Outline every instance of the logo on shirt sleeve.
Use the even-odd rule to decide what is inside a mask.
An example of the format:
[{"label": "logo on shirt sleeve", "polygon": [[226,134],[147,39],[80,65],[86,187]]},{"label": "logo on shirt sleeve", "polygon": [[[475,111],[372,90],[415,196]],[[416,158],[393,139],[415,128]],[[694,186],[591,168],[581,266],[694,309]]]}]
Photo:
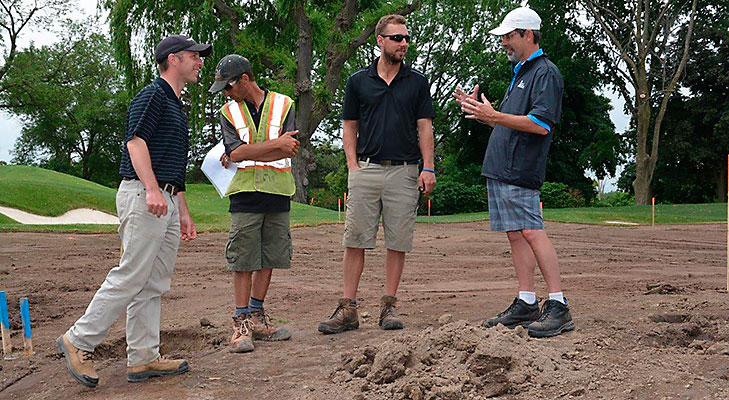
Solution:
[{"label": "logo on shirt sleeve", "polygon": [[525,84],[524,80],[521,80],[517,86],[518,88],[523,89],[525,88]]}]

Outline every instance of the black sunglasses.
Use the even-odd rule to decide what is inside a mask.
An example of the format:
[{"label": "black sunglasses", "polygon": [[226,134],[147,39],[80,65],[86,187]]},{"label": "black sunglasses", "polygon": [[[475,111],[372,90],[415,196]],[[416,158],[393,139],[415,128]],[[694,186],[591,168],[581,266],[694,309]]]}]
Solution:
[{"label": "black sunglasses", "polygon": [[225,87],[224,85],[224,90],[230,90],[237,84],[240,79],[240,77],[237,78],[226,83]]},{"label": "black sunglasses", "polygon": [[405,39],[405,41],[409,43],[411,39],[410,35],[395,34],[389,35],[381,34],[380,36],[391,39],[392,40],[399,43],[400,42],[404,39]]}]

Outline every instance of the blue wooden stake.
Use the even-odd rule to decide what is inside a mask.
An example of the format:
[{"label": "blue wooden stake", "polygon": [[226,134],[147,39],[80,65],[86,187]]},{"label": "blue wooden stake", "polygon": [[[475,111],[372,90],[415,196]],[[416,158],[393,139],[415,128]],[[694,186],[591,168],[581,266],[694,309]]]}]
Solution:
[{"label": "blue wooden stake", "polygon": [[8,358],[12,352],[12,345],[10,341],[10,336],[9,317],[7,305],[7,300],[5,291],[0,291],[0,328],[2,340],[3,350],[3,357]]},{"label": "blue wooden stake", "polygon": [[34,354],[32,342],[32,335],[30,318],[29,311],[29,305],[28,298],[22,298],[19,300],[20,306],[21,318],[23,326],[23,336],[25,356],[27,357]]}]

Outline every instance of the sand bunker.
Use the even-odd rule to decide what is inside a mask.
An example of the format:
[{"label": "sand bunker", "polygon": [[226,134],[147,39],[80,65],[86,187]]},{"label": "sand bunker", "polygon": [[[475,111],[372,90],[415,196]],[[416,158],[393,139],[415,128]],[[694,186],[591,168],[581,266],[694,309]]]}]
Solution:
[{"label": "sand bunker", "polygon": [[22,224],[43,225],[91,224],[119,224],[119,219],[115,216],[96,210],[85,208],[71,210],[57,217],[40,216],[16,209],[8,207],[0,206],[0,212],[10,218]]}]

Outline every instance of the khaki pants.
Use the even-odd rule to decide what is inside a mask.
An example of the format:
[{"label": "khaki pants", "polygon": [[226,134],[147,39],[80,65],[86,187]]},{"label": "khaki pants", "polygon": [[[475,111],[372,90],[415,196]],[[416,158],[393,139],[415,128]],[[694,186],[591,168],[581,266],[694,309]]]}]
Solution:
[{"label": "khaki pants", "polygon": [[381,215],[385,234],[385,244],[387,249],[403,252],[412,252],[413,240],[413,233],[419,196],[417,184],[418,176],[418,166],[414,164],[394,166],[382,166],[378,164],[359,161],[360,169],[348,172],[348,185],[347,211],[343,243],[344,247],[374,249],[379,221]]},{"label": "khaki pants", "polygon": [[159,358],[161,305],[161,295],[169,291],[180,238],[180,227],[177,198],[164,191],[168,206],[168,214],[159,218],[148,212],[146,201],[146,192],[140,180],[121,181],[116,198],[117,209],[120,220],[119,232],[124,250],[119,265],[111,270],[91,301],[85,313],[67,332],[69,340],[76,348],[92,352],[105,338],[111,325],[123,312],[127,312],[126,331],[128,366],[139,366],[153,361]]}]

